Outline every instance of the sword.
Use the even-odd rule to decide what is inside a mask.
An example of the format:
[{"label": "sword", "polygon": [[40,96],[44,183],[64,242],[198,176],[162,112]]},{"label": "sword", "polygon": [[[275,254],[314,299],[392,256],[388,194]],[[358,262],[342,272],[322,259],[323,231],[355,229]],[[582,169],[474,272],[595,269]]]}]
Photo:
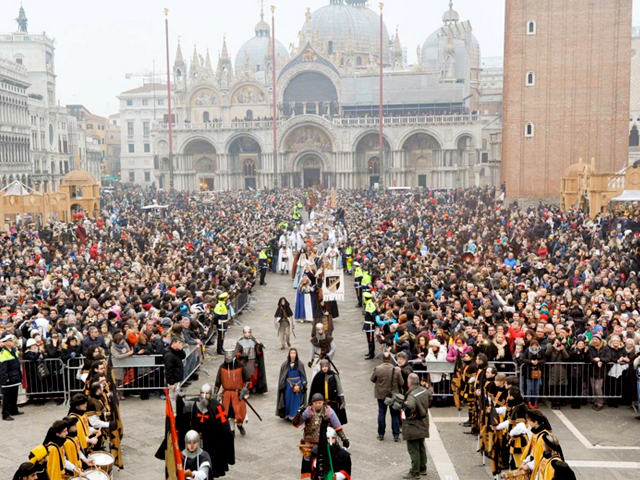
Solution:
[{"label": "sword", "polygon": [[261,417],[251,404],[249,402],[247,399],[244,399],[245,404],[250,408],[260,421],[263,421]]}]

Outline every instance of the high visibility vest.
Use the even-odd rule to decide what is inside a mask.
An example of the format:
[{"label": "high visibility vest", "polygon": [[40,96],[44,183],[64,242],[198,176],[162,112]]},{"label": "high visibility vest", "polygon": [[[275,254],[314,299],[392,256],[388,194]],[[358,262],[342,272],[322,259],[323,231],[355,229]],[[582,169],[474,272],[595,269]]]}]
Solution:
[{"label": "high visibility vest", "polygon": [[368,313],[373,314],[376,310],[376,306],[374,302],[370,299],[366,301],[365,307],[365,311]]},{"label": "high visibility vest", "polygon": [[354,273],[354,277],[362,277],[363,275],[363,271],[361,267],[357,266],[355,269]]},{"label": "high visibility vest", "polygon": [[260,251],[259,256],[259,260],[265,260],[269,257],[267,257],[266,249],[265,251],[264,249]]},{"label": "high visibility vest", "polygon": [[225,301],[219,301],[216,305],[214,309],[214,313],[217,315],[227,315],[228,312]]},{"label": "high visibility vest", "polygon": [[364,271],[362,275],[361,285],[363,286],[368,285],[372,283],[372,278],[369,272],[368,271]]},{"label": "high visibility vest", "polygon": [[350,246],[348,246],[345,251],[346,255],[352,255],[353,251],[353,248]]}]

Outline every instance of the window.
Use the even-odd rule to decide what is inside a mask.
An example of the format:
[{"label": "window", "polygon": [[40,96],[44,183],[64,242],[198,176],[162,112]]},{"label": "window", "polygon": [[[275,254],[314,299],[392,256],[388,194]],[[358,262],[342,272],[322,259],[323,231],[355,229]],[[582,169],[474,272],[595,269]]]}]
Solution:
[{"label": "window", "polygon": [[127,132],[128,136],[133,136],[134,134],[134,122],[132,121],[127,121]]},{"label": "window", "polygon": [[526,73],[526,86],[534,86],[535,84],[535,76],[534,72],[530,72],[532,71]]},{"label": "window", "polygon": [[20,65],[24,64],[23,63],[23,59],[21,58],[16,58],[16,63]]},{"label": "window", "polygon": [[88,130],[92,130],[94,128],[93,124],[86,124],[86,129]]},{"label": "window", "polygon": [[142,104],[143,106],[147,106],[149,104],[149,100],[145,98],[146,99],[142,99]]},{"label": "window", "polygon": [[128,152],[131,153],[135,153],[135,148],[133,143],[129,143],[128,146]]},{"label": "window", "polygon": [[529,20],[527,23],[527,35],[535,35],[536,33],[536,22],[533,20]]},{"label": "window", "polygon": [[126,105],[128,106],[132,106],[133,104],[133,100],[126,100]]},{"label": "window", "polygon": [[203,122],[205,123],[209,123],[210,121],[210,116],[209,112],[204,112],[203,115]]},{"label": "window", "polygon": [[356,59],[356,64],[357,66],[361,66],[362,64],[362,59],[359,55]]},{"label": "window", "polygon": [[133,183],[134,181],[135,183],[135,173],[136,172],[133,171],[129,172],[129,182]]},{"label": "window", "polygon": [[151,180],[151,172],[145,170],[144,175],[145,182],[150,182]]},{"label": "window", "polygon": [[334,52],[333,41],[329,41],[328,44],[328,53],[329,55],[333,55]]},{"label": "window", "polygon": [[531,123],[526,123],[525,126],[525,137],[529,137],[528,138],[534,137],[535,129],[533,124]]},{"label": "window", "polygon": [[143,135],[145,136],[149,136],[150,132],[150,126],[149,121],[143,121]]},{"label": "window", "polygon": [[150,153],[150,143],[145,143],[144,146],[144,152],[146,153]]},{"label": "window", "polygon": [[483,152],[482,155],[482,163],[487,163],[488,161],[488,152]]},{"label": "window", "polygon": [[163,99],[158,99],[158,105],[163,105],[165,104],[165,100]]}]

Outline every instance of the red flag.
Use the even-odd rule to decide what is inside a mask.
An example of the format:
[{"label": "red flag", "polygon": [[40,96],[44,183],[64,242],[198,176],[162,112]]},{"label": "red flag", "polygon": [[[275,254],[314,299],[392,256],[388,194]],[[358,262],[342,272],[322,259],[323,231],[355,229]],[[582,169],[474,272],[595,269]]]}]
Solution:
[{"label": "red flag", "polygon": [[185,475],[183,467],[183,463],[182,454],[179,447],[178,436],[175,423],[175,417],[171,403],[168,389],[165,389],[166,401],[166,426],[167,424],[166,439],[165,466],[167,479],[172,480],[185,480]]}]

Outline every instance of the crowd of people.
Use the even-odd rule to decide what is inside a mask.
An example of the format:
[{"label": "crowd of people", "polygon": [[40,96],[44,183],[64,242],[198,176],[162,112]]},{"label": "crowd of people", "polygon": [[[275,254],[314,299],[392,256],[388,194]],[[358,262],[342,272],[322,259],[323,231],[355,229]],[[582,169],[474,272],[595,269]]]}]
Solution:
[{"label": "crowd of people", "polygon": [[[481,436],[484,452],[497,462],[493,472],[523,466],[515,460],[536,437],[521,431],[528,414],[530,426],[540,422],[539,399],[548,397],[555,409],[569,403],[576,409],[592,401],[594,409],[638,406],[640,355],[638,288],[640,215],[635,209],[591,219],[583,212],[540,205],[522,209],[500,202],[494,189],[392,192],[340,191],[334,206],[325,191],[225,192],[204,203],[198,194],[164,192],[130,187],[116,190],[104,199],[100,218],[67,225],[13,225],[0,241],[0,378],[3,388],[3,419],[10,420],[18,414],[17,397],[20,385],[36,403],[61,396],[57,384],[61,373],[42,360],[52,358],[86,373],[100,357],[163,354],[166,378],[158,380],[158,391],[167,383],[175,403],[182,380],[183,344],[201,347],[215,334],[222,340],[233,314],[228,308],[233,298],[252,289],[267,268],[292,276],[296,297],[294,309],[284,297],[277,303],[275,318],[282,349],[290,346],[290,335],[297,322],[312,322],[309,360],[292,348],[279,376],[277,414],[299,426],[318,414],[329,422],[332,446],[342,434],[347,415],[344,393],[334,365],[337,303],[322,300],[322,278],[329,270],[350,270],[363,316],[363,347],[367,360],[382,357],[383,374],[372,376],[379,405],[378,439],[384,442],[386,410],[391,410],[393,440],[411,437],[412,466],[407,478],[419,477],[427,469],[420,441],[425,432],[424,424],[405,436],[400,410],[411,420],[429,421],[422,400],[410,402],[406,395],[428,392],[428,403],[439,402],[451,393],[457,407],[468,407],[470,433]],[[248,330],[221,368],[218,389],[239,365],[240,381],[220,404],[225,411],[242,409],[237,397],[242,389],[267,388],[259,379],[261,347]],[[303,474],[313,471],[312,448],[328,428],[317,430],[305,431]],[[114,371],[121,386],[141,372]],[[143,213],[142,205],[171,204],[170,210]],[[300,221],[300,202],[306,202],[310,222]],[[543,452],[546,442],[532,445]],[[433,369],[448,362],[450,369]]]}]

